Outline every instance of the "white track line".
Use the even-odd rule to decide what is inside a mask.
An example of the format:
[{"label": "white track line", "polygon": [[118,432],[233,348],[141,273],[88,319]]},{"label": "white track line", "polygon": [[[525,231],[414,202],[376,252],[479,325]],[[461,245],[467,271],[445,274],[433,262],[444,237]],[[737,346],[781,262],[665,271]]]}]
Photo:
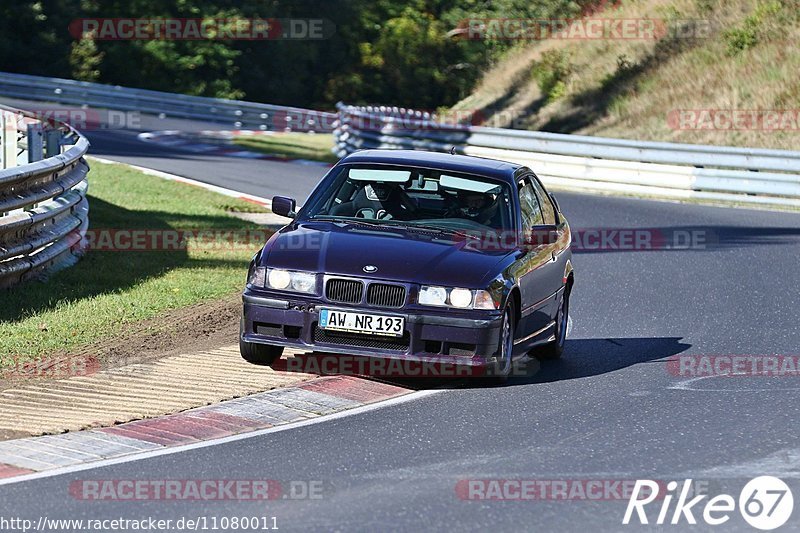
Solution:
[{"label": "white track line", "polygon": [[200,181],[144,167],[93,156],[86,156],[86,159],[93,160],[104,164],[123,165],[153,176],[172,181],[176,181],[203,188],[229,197],[240,198],[252,201],[271,209],[271,200],[266,198],[241,192],[210,184]]}]

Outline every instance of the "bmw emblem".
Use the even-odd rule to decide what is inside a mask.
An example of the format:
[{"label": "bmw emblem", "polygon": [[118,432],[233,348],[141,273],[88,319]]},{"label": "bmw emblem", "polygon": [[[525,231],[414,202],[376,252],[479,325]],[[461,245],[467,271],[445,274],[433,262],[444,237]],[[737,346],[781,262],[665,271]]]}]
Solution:
[{"label": "bmw emblem", "polygon": [[378,270],[377,266],[373,265],[367,265],[363,267],[363,271],[367,273],[373,273],[377,271]]}]

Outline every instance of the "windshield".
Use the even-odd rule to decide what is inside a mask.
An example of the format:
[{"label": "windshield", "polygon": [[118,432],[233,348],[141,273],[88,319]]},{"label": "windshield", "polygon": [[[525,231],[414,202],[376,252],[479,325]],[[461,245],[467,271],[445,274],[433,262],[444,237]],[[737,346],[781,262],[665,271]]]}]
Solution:
[{"label": "windshield", "polygon": [[447,230],[471,230],[496,231],[513,229],[511,204],[508,185],[484,177],[416,167],[389,167],[381,165],[369,166],[342,166],[326,192],[309,207],[305,215],[312,219],[329,218],[348,220],[355,220],[379,224],[431,227]]}]

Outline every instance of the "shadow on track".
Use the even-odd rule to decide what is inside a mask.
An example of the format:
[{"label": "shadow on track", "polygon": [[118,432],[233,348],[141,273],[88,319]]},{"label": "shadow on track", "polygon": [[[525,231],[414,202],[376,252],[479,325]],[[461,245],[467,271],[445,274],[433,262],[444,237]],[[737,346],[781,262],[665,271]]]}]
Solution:
[{"label": "shadow on track", "polygon": [[564,355],[559,360],[540,360],[533,357],[524,368],[526,373],[509,378],[507,386],[537,383],[544,383],[589,377],[617,371],[634,365],[659,361],[687,350],[692,346],[681,341],[683,337],[656,337],[650,338],[577,339],[567,340]]},{"label": "shadow on track", "polygon": [[[516,362],[511,375],[505,383],[498,383],[479,371],[472,377],[465,377],[465,372],[453,371],[452,367],[436,367],[421,365],[406,366],[397,361],[398,365],[392,367],[392,362],[381,358],[374,359],[381,364],[376,367],[369,366],[373,358],[317,352],[293,358],[291,362],[284,358],[277,361],[272,367],[276,370],[293,372],[306,372],[321,375],[353,375],[414,390],[442,388],[483,388],[489,386],[511,386],[550,382],[588,377],[615,371],[638,364],[660,360],[686,351],[692,345],[681,342],[682,337],[657,337],[649,338],[581,339],[567,340],[564,356],[558,360],[539,360],[535,356]],[[358,371],[369,368],[396,369],[397,373],[383,372],[378,374]],[[404,368],[415,373],[410,377],[403,377],[401,372]],[[355,361],[364,362],[360,368]],[[431,372],[424,374],[426,368]],[[468,372],[469,368],[461,367]]]}]

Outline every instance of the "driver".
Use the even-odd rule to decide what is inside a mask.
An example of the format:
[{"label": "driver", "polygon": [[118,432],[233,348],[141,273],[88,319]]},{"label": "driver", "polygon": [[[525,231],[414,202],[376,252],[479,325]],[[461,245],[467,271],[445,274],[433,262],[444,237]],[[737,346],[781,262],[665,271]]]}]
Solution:
[{"label": "driver", "polygon": [[485,225],[490,225],[491,220],[497,211],[497,203],[495,198],[490,194],[486,194],[470,191],[462,191],[458,193],[459,206],[456,216]]}]

